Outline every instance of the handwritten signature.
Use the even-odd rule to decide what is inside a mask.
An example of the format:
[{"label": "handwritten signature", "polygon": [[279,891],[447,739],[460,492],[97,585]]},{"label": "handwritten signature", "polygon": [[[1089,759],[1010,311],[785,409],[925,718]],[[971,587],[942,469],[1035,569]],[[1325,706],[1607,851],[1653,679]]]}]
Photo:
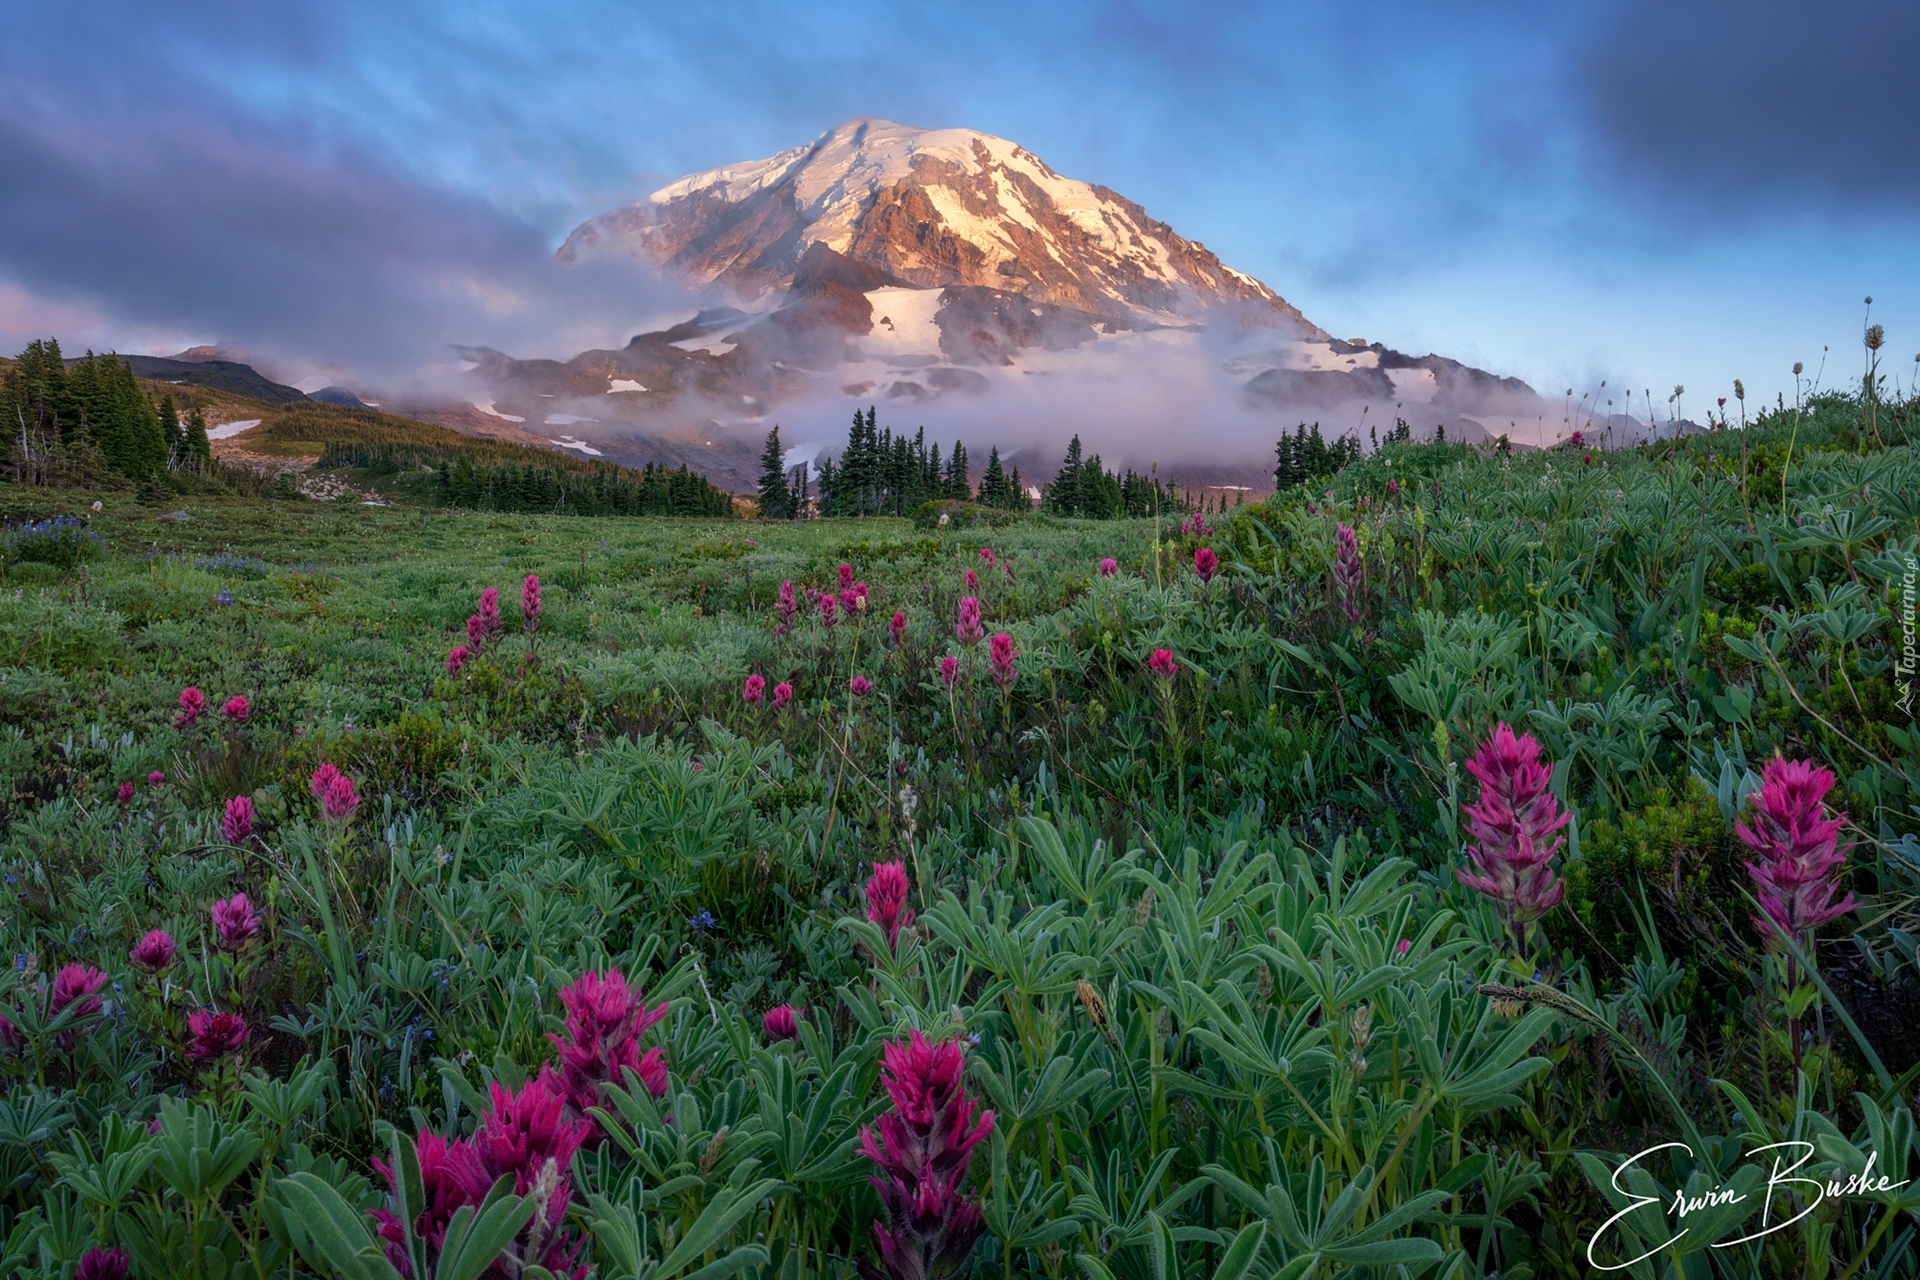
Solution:
[{"label": "handwritten signature", "polygon": [[[1776,1152],[1766,1185],[1759,1230],[1735,1239],[1712,1243],[1711,1248],[1726,1248],[1752,1241],[1793,1225],[1814,1211],[1826,1198],[1867,1195],[1892,1191],[1907,1184],[1910,1179],[1893,1182],[1887,1174],[1874,1175],[1879,1153],[1871,1154],[1863,1171],[1838,1180],[1794,1176],[1814,1156],[1814,1144],[1802,1141],[1785,1141],[1754,1148],[1747,1155]],[[1631,1202],[1603,1223],[1590,1240],[1586,1251],[1589,1263],[1598,1271],[1622,1271],[1680,1242],[1690,1228],[1684,1227],[1667,1241],[1628,1261],[1606,1265],[1595,1259],[1595,1247],[1616,1223],[1646,1206],[1662,1203],[1662,1197],[1639,1195],[1620,1185],[1620,1177],[1650,1155],[1677,1148],[1692,1154],[1690,1147],[1678,1141],[1650,1147],[1624,1161],[1610,1179],[1613,1189]],[[1667,1216],[1679,1220],[1699,1211],[1747,1201],[1748,1196],[1720,1184],[1702,1194],[1690,1196],[1683,1189],[1675,1192]],[[1812,1198],[1792,1217],[1770,1225],[1775,1195],[1787,1188],[1800,1188]]]}]

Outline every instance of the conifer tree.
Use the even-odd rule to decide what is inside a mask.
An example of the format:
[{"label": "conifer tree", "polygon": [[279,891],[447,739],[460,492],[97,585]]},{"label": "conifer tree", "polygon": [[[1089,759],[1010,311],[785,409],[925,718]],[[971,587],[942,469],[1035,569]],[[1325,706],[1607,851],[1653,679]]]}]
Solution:
[{"label": "conifer tree", "polygon": [[185,432],[184,451],[190,458],[197,469],[204,474],[211,470],[211,449],[203,413],[197,406],[190,414]]},{"label": "conifer tree", "polygon": [[787,509],[789,497],[778,424],[774,423],[768,434],[763,447],[757,494],[760,517],[766,519],[785,519],[789,513]]}]

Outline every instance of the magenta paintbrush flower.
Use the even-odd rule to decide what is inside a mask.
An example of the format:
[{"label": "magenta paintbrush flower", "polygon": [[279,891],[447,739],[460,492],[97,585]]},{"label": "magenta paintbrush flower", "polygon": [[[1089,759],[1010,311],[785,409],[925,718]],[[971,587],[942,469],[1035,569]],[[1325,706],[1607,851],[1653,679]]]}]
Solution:
[{"label": "magenta paintbrush flower", "polygon": [[195,724],[205,708],[205,696],[198,688],[190,686],[182,690],[177,699],[181,714],[175,720],[175,729],[187,729]]},{"label": "magenta paintbrush flower", "polygon": [[231,845],[241,845],[252,835],[254,819],[254,808],[251,798],[246,796],[235,796],[226,803],[221,826],[223,838]]},{"label": "magenta paintbrush flower", "polygon": [[109,1248],[94,1247],[88,1249],[81,1257],[75,1275],[75,1280],[127,1280],[129,1261],[126,1251],[119,1247]]},{"label": "magenta paintbrush flower", "polygon": [[889,633],[894,644],[898,645],[903,641],[908,625],[904,611],[896,611],[892,616],[889,623]]},{"label": "magenta paintbrush flower", "polygon": [[221,710],[224,717],[235,723],[244,723],[248,718],[251,710],[249,700],[243,695],[235,695],[224,704]]},{"label": "magenta paintbrush flower", "polygon": [[1164,680],[1171,680],[1178,675],[1178,665],[1171,648],[1156,648],[1148,660],[1147,665],[1152,674]]},{"label": "magenta paintbrush flower", "polygon": [[783,635],[792,629],[799,610],[799,607],[791,581],[783,579],[776,600],[776,609],[779,619],[777,633]]},{"label": "magenta paintbrush flower", "polygon": [[465,644],[456,647],[449,652],[446,658],[446,669],[449,674],[457,676],[472,655],[472,650]]},{"label": "magenta paintbrush flower", "polygon": [[116,791],[118,804],[123,808],[129,805],[134,797],[136,789],[134,782],[128,781],[119,784]]},{"label": "magenta paintbrush flower", "polygon": [[1002,632],[994,635],[989,642],[991,673],[992,679],[1005,690],[1017,678],[1016,661],[1018,654],[1010,634]]},{"label": "magenta paintbrush flower", "polygon": [[764,701],[766,686],[766,679],[754,672],[746,678],[742,691],[742,700],[747,703],[756,705]]},{"label": "magenta paintbrush flower", "polygon": [[1851,893],[1834,902],[1841,887],[1840,874],[1851,846],[1839,846],[1839,834],[1846,820],[1844,813],[1829,819],[1824,801],[1835,782],[1832,772],[1806,761],[1789,761],[1777,756],[1764,768],[1762,789],[1752,795],[1750,813],[1736,825],[1736,836],[1758,855],[1758,861],[1746,863],[1762,913],[1753,920],[1763,935],[1771,938],[1780,931],[1800,942],[1812,931],[1854,909],[1855,901]]},{"label": "magenta paintbrush flower", "polygon": [[842,563],[838,567],[838,578],[840,588],[844,590],[852,587],[854,582],[854,572],[851,565]]},{"label": "magenta paintbrush flower", "polygon": [[1539,743],[1530,735],[1517,736],[1502,722],[1465,766],[1481,784],[1480,803],[1461,808],[1470,838],[1468,849],[1476,874],[1460,867],[1456,873],[1461,883],[1499,903],[1504,921],[1518,948],[1526,951],[1526,925],[1546,914],[1564,898],[1564,885],[1557,880],[1551,863],[1565,841],[1560,833],[1571,820],[1549,788],[1553,768],[1539,759]]},{"label": "magenta paintbrush flower", "polygon": [[1209,583],[1218,570],[1218,557],[1210,547],[1199,547],[1194,554],[1194,569],[1203,584]]},{"label": "magenta paintbrush flower", "polygon": [[331,784],[339,775],[338,769],[329,762],[323,762],[310,777],[309,792],[317,800],[323,801]]},{"label": "magenta paintbrush flower", "polygon": [[1117,575],[1119,568],[1117,560],[1111,557],[1101,559],[1098,569],[1099,574],[1104,577],[1112,577]]},{"label": "magenta paintbrush flower", "polygon": [[773,710],[778,711],[786,707],[794,697],[794,687],[791,683],[782,681],[774,686],[772,705]]},{"label": "magenta paintbrush flower", "polygon": [[980,601],[975,597],[969,596],[961,599],[958,608],[958,614],[955,635],[960,642],[969,646],[975,644],[985,636]]},{"label": "magenta paintbrush flower", "polygon": [[915,914],[905,906],[911,887],[904,864],[899,862],[874,865],[872,875],[865,887],[868,920],[878,926],[885,935],[889,948],[895,947],[900,932],[914,922]]},{"label": "magenta paintbrush flower", "polygon": [[830,593],[822,593],[818,598],[817,603],[822,623],[826,628],[831,628],[835,625],[837,608],[836,597]]},{"label": "magenta paintbrush flower", "polygon": [[239,893],[228,899],[214,902],[210,912],[218,949],[235,955],[253,944],[260,934],[261,922],[246,893]]},{"label": "magenta paintbrush flower", "polygon": [[958,658],[953,655],[946,655],[941,658],[939,665],[940,678],[945,687],[952,689],[958,682],[960,665]]},{"label": "magenta paintbrush flower", "polygon": [[871,681],[863,675],[856,675],[849,681],[849,689],[853,696],[860,698],[866,698],[871,694],[873,687]]},{"label": "magenta paintbrush flower", "polygon": [[170,968],[177,958],[177,946],[169,934],[163,929],[155,929],[150,931],[139,940],[129,952],[130,962],[141,971],[151,974],[156,974]]},{"label": "magenta paintbrush flower", "polygon": [[775,1042],[797,1038],[797,1024],[798,1010],[786,1003],[769,1009],[764,1013],[762,1023],[764,1033],[768,1040]]},{"label": "magenta paintbrush flower", "polygon": [[619,970],[588,971],[558,993],[566,1012],[564,1035],[549,1034],[560,1064],[559,1081],[567,1100],[577,1113],[584,1115],[589,1107],[603,1105],[605,1085],[627,1086],[624,1073],[629,1068],[647,1079],[638,1039],[667,1015],[669,1004],[664,1001],[649,1010],[637,989],[630,988]]},{"label": "magenta paintbrush flower", "polygon": [[970,590],[978,590],[978,575],[974,570],[970,569],[963,570],[963,580],[967,589]]},{"label": "magenta paintbrush flower", "polygon": [[531,635],[538,630],[542,613],[542,599],[540,578],[534,574],[527,574],[523,581],[521,600],[521,611],[523,619],[523,630]]},{"label": "magenta paintbrush flower", "polygon": [[237,1054],[243,1050],[248,1039],[249,1032],[243,1018],[236,1013],[196,1010],[188,1015],[188,1028],[192,1038],[187,1051],[188,1058],[195,1061],[223,1058]]},{"label": "magenta paintbrush flower", "polygon": [[[881,1197],[884,1215],[873,1227],[885,1274],[893,1280],[943,1280],[962,1269],[984,1225],[979,1209],[963,1187],[972,1151],[992,1133],[994,1114],[989,1110],[975,1119],[977,1105],[964,1088],[965,1052],[960,1039],[931,1044],[915,1029],[907,1042],[887,1044],[883,1049],[882,1082],[894,1106],[861,1134],[861,1152],[878,1167],[869,1180]],[[863,1263],[862,1274],[876,1276],[881,1273]]]},{"label": "magenta paintbrush flower", "polygon": [[102,1002],[97,993],[108,983],[108,975],[103,971],[85,964],[73,963],[62,966],[57,972],[51,988],[48,1007],[50,1015],[58,1015],[72,1006],[76,1019],[97,1015],[102,1010]]},{"label": "magenta paintbrush flower", "polygon": [[979,558],[985,562],[988,568],[994,568],[997,562],[995,552],[990,548],[984,547],[979,550]]},{"label": "magenta paintbrush flower", "polygon": [[1342,610],[1349,622],[1357,624],[1361,618],[1361,592],[1363,568],[1355,530],[1349,525],[1342,523],[1336,527],[1336,552],[1332,572]]},{"label": "magenta paintbrush flower", "polygon": [[476,616],[479,620],[482,644],[489,643],[501,636],[504,631],[504,624],[499,611],[498,590],[492,587],[482,589],[479,599],[479,610]]},{"label": "magenta paintbrush flower", "polygon": [[361,803],[354,781],[344,774],[337,774],[330,783],[322,803],[324,815],[329,822],[344,823],[353,817]]},{"label": "magenta paintbrush flower", "polygon": [[155,770],[149,773],[147,780],[151,786],[156,787],[163,785],[166,779],[166,775],[163,771]]}]

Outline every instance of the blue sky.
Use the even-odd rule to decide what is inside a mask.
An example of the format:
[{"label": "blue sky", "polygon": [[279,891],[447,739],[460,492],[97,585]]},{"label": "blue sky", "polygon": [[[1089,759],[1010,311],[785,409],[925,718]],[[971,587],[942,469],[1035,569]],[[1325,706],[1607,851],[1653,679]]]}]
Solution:
[{"label": "blue sky", "polygon": [[68,342],[153,351],[230,340],[283,362],[371,373],[447,336],[548,356],[623,337],[676,300],[645,278],[563,279],[549,252],[576,223],[684,173],[793,146],[856,114],[986,130],[1021,142],[1064,174],[1110,186],[1274,287],[1330,331],[1458,357],[1531,380],[1539,390],[1687,386],[1696,405],[1742,376],[1757,397],[1792,388],[1791,362],[1857,375],[1863,296],[1873,294],[1904,382],[1920,345],[1919,6],[1887,0],[1569,0],[1565,3],[1179,4],[646,4],[221,3],[15,6],[0,53],[0,342],[53,331]]}]

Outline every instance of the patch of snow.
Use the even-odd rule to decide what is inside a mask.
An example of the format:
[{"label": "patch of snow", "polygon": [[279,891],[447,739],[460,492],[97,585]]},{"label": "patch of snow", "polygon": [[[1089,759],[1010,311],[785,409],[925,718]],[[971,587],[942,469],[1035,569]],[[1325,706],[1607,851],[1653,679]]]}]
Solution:
[{"label": "patch of snow", "polygon": [[808,479],[816,479],[820,473],[815,462],[821,452],[830,446],[824,442],[808,442],[796,446],[786,451],[782,458],[782,469],[790,473],[793,469],[804,464],[808,469]]},{"label": "patch of snow", "polygon": [[549,425],[557,425],[566,426],[586,422],[598,422],[598,419],[591,418],[562,413],[546,416],[543,421]]},{"label": "patch of snow", "polygon": [[239,435],[261,424],[262,419],[248,419],[225,423],[209,427],[206,434],[209,440],[228,439]]},{"label": "patch of snow", "polygon": [[680,340],[669,345],[690,352],[704,352],[717,356],[725,355],[737,345],[728,335],[714,334]]},{"label": "patch of snow", "polygon": [[1388,376],[1393,382],[1395,393],[1404,401],[1423,405],[1431,402],[1437,393],[1437,381],[1433,370],[1425,368],[1396,368],[1387,370]]},{"label": "patch of snow", "polygon": [[873,311],[872,331],[860,342],[862,349],[875,355],[895,358],[917,355],[939,356],[940,348],[940,331],[935,319],[940,307],[941,290],[898,287],[885,287],[865,293]]},{"label": "patch of snow", "polygon": [[475,409],[484,414],[515,423],[524,423],[525,418],[498,412],[494,407],[494,401],[491,397],[483,401],[475,399],[469,402]]},{"label": "patch of snow", "polygon": [[644,392],[650,390],[637,381],[626,379],[610,379],[610,386],[605,394],[612,394],[624,392]]},{"label": "patch of snow", "polygon": [[332,384],[331,380],[316,373],[290,385],[304,394],[310,394]]},{"label": "patch of snow", "polygon": [[[591,446],[570,436],[561,436],[554,442],[564,448],[576,450],[586,455],[597,457],[604,456],[601,451]],[[574,419],[574,421],[594,421],[590,419]]]}]

